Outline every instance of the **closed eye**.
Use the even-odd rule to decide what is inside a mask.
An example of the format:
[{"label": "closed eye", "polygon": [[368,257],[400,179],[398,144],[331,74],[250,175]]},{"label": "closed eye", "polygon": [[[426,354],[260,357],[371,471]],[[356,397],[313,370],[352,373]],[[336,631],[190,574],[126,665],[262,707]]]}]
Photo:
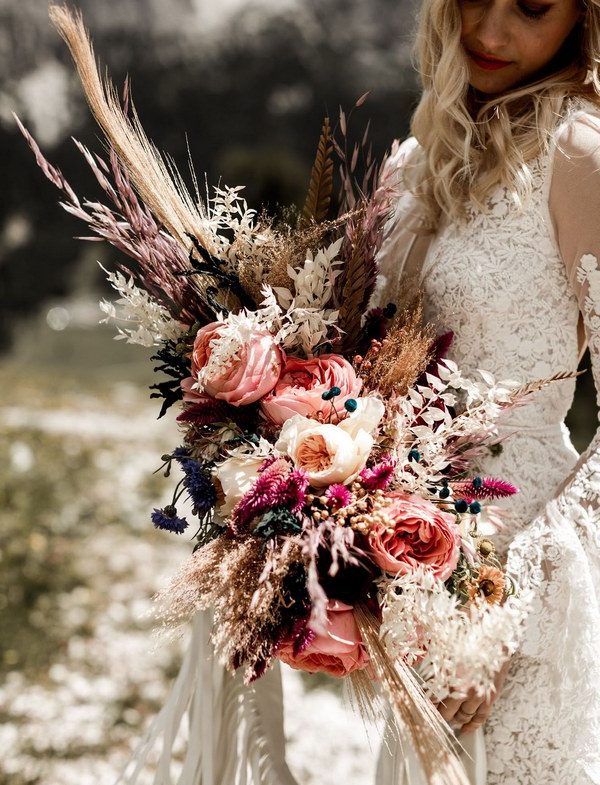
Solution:
[{"label": "closed eye", "polygon": [[546,15],[550,9],[550,5],[537,6],[533,6],[525,3],[519,2],[518,6],[521,12],[527,17],[533,19],[539,19]]}]

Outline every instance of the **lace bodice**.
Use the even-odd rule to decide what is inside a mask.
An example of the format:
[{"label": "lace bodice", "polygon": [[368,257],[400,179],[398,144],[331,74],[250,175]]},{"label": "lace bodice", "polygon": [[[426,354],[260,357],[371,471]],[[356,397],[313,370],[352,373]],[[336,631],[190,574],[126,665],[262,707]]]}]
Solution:
[{"label": "lace bodice", "polygon": [[[497,536],[511,573],[517,578],[528,615],[521,646],[513,658],[508,681],[485,728],[488,763],[487,785],[585,785],[600,782],[600,451],[599,433],[579,461],[563,421],[573,399],[574,380],[557,382],[536,395],[532,403],[512,413],[502,454],[482,459],[481,472],[505,477],[522,489],[520,495],[508,503],[513,510],[508,527]],[[420,266],[426,317],[456,335],[449,355],[467,372],[482,368],[500,378],[526,382],[578,367],[578,319],[582,315],[591,355],[596,388],[600,390],[600,174],[600,120],[590,104],[580,101],[569,104],[547,151],[531,163],[534,191],[521,211],[505,188],[499,187],[489,196],[484,210],[470,204],[465,222],[442,222]],[[415,199],[403,191],[380,258],[386,283],[377,295],[380,300],[393,298],[401,274],[394,265],[406,243],[406,231],[401,228],[403,211],[414,213]],[[416,150],[415,140],[407,140],[390,160],[400,177],[405,162]]]}]

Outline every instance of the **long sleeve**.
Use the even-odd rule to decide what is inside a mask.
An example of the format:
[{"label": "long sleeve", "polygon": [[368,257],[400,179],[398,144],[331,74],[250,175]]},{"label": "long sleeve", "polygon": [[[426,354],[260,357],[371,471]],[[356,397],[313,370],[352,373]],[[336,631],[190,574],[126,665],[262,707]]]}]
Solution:
[{"label": "long sleeve", "polygon": [[393,211],[385,227],[383,243],[377,257],[379,272],[377,285],[370,302],[371,307],[384,306],[391,301],[400,306],[409,300],[411,292],[417,290],[420,268],[427,252],[431,236],[423,227],[423,212],[419,200],[408,190],[403,180],[405,167],[411,165],[420,150],[418,143],[414,137],[410,137],[400,144],[395,143],[383,167],[380,177],[380,183],[390,185],[396,189],[397,197]]},{"label": "long sleeve", "polygon": [[[515,652],[508,681],[492,712],[486,731],[496,742],[491,765],[509,771],[509,759],[517,745],[511,740],[511,730],[529,740],[522,744],[547,772],[564,770],[557,782],[600,782],[600,495],[600,428],[555,497],[546,504],[544,511],[517,533],[508,549],[508,570],[516,579],[527,616],[519,649]],[[600,401],[600,119],[581,111],[557,133],[548,205],[558,247],[572,288],[577,297],[586,340],[589,345],[593,376]],[[543,720],[544,736],[540,736],[540,716]]]}]

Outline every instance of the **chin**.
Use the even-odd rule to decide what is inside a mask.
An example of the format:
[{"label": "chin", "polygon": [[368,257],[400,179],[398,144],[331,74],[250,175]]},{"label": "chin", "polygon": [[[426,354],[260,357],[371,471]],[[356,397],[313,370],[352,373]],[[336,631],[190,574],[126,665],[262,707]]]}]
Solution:
[{"label": "chin", "polygon": [[478,92],[483,94],[492,96],[501,94],[509,90],[517,84],[516,80],[504,78],[498,75],[490,74],[488,75],[472,74],[469,79],[469,85]]}]

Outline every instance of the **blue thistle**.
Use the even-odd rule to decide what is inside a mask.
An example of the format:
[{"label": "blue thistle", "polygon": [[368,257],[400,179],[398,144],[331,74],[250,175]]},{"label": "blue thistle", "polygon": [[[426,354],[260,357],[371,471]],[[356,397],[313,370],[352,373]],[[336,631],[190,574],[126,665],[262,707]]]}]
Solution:
[{"label": "blue thistle", "polygon": [[176,508],[172,505],[168,505],[163,509],[154,509],[151,515],[151,520],[156,528],[178,534],[182,534],[189,524],[185,518],[178,517]]},{"label": "blue thistle", "polygon": [[217,500],[215,488],[209,474],[200,463],[192,459],[180,459],[180,464],[185,476],[183,481],[183,485],[188,493],[189,497],[193,503],[195,512],[201,517],[209,513],[216,504]]}]

